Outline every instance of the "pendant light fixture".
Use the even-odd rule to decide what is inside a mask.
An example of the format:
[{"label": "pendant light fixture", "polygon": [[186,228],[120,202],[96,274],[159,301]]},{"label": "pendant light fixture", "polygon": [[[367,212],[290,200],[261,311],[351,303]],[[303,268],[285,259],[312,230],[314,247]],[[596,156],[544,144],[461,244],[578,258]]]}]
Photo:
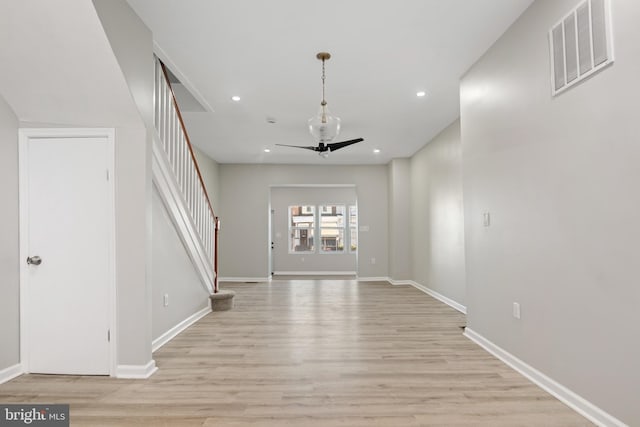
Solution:
[{"label": "pendant light fixture", "polygon": [[340,133],[340,119],[330,114],[325,97],[325,61],[329,60],[332,56],[327,52],[321,52],[316,55],[317,59],[322,61],[322,99],[317,115],[308,120],[309,131],[317,143],[329,143]]},{"label": "pendant light fixture", "polygon": [[331,115],[328,109],[325,97],[325,62],[332,56],[326,52],[321,52],[316,55],[317,59],[322,60],[322,99],[317,115],[308,120],[309,131],[317,143],[317,146],[306,146],[283,144],[275,144],[281,146],[305,149],[317,152],[322,158],[327,158],[329,153],[363,141],[363,137],[339,142],[331,142],[340,133],[340,119]]}]

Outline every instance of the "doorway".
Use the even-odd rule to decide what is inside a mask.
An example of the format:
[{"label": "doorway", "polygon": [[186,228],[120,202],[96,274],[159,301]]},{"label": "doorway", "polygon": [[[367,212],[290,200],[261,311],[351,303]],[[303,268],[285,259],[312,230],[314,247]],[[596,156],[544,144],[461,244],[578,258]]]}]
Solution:
[{"label": "doorway", "polygon": [[[355,276],[357,271],[357,194],[355,185],[284,185],[270,187],[269,204],[271,272],[277,276]],[[355,223],[349,220],[354,217]]]},{"label": "doorway", "polygon": [[21,321],[21,357],[25,372],[32,373],[95,375],[115,374],[115,306],[114,179],[113,174],[114,132],[110,129],[21,129],[19,137],[20,169],[20,242],[21,264],[20,279]]}]

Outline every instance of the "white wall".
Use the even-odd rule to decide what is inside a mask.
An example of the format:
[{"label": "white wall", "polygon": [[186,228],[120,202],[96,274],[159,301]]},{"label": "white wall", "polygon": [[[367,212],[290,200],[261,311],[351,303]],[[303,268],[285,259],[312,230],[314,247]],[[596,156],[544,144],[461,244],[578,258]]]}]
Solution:
[{"label": "white wall", "polygon": [[0,98],[0,197],[2,204],[0,211],[0,341],[0,371],[20,363],[19,308],[19,222],[18,187],[18,120],[14,113],[1,95]]},{"label": "white wall", "polygon": [[284,272],[330,272],[352,274],[357,270],[356,254],[349,251],[349,229],[345,228],[345,251],[341,253],[320,253],[320,235],[314,234],[315,253],[289,253],[289,206],[310,205],[316,207],[316,224],[320,221],[319,205],[328,204],[335,204],[345,206],[344,224],[348,226],[348,206],[357,204],[356,187],[320,187],[295,187],[271,187],[270,198],[272,213],[272,240],[275,246],[272,252],[273,260],[273,271],[277,274]]},{"label": "white wall", "polygon": [[[638,268],[640,233],[640,190],[640,125],[638,103],[640,96],[640,2],[612,1],[616,64],[559,96],[551,98],[548,29],[578,2],[574,0],[538,0],[464,76],[461,86],[461,128],[463,147],[468,325],[478,333],[627,424],[640,426],[640,370],[637,365],[640,358],[640,292]],[[512,317],[512,302],[520,302],[522,314],[520,321]],[[491,227],[483,227],[482,212],[491,212]]]},{"label": "white wall", "polygon": [[[209,302],[209,294],[193,267],[192,262],[158,193],[154,188],[152,200],[153,211],[152,232],[152,267],[151,271],[152,285],[152,338],[156,339],[169,330],[187,318],[208,306]],[[169,306],[164,305],[164,294],[168,294]]]},{"label": "white wall", "polygon": [[[360,231],[359,236],[359,265],[358,276],[363,277],[388,277],[388,225],[387,166],[308,166],[276,165],[235,165],[221,164],[220,169],[220,214],[222,227],[220,233],[220,274],[222,278],[269,278],[268,202],[271,185],[304,184],[348,184],[356,186],[359,211],[359,227],[368,227],[369,231]],[[375,265],[370,261],[375,257]],[[246,241],[254,242],[247,246]]]},{"label": "white wall", "polygon": [[400,281],[410,279],[412,271],[410,218],[411,212],[411,184],[410,161],[406,159],[394,159],[388,164],[389,208],[389,242],[390,246],[389,255],[389,274],[391,279]]},{"label": "white wall", "polygon": [[462,159],[460,129],[460,121],[457,119],[411,158],[411,234],[412,276],[414,281],[431,289],[465,306],[466,297],[464,245],[464,223],[462,181]]}]

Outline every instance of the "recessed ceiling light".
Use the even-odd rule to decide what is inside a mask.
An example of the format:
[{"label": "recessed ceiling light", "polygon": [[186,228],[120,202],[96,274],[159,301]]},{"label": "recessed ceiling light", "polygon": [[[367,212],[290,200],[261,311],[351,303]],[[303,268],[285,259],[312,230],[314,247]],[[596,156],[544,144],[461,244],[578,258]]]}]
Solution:
[{"label": "recessed ceiling light", "polygon": [[266,153],[270,153],[272,151],[268,148],[265,148],[263,151]]},{"label": "recessed ceiling light", "polygon": [[382,151],[379,149],[375,149],[372,151],[376,154],[380,153]]},{"label": "recessed ceiling light", "polygon": [[240,97],[236,95],[237,96],[232,96],[231,99],[236,102],[240,101],[241,98]]},{"label": "recessed ceiling light", "polygon": [[420,91],[416,93],[416,96],[419,97],[424,97],[426,96],[426,92],[424,91]]}]

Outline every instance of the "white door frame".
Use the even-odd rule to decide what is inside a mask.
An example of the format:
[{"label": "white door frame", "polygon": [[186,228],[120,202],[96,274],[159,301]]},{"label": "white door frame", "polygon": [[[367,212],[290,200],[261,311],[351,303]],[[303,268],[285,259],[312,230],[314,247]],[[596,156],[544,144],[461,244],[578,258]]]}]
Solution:
[{"label": "white door frame", "polygon": [[107,163],[109,178],[108,190],[109,194],[109,213],[110,217],[108,235],[109,252],[108,271],[108,304],[110,340],[109,345],[109,370],[110,376],[116,376],[117,358],[117,326],[115,262],[116,256],[115,233],[115,130],[111,128],[20,128],[19,133],[19,196],[20,218],[20,352],[21,368],[24,373],[29,373],[28,358],[29,351],[28,342],[28,334],[29,302],[27,297],[28,267],[25,259],[29,256],[27,252],[29,239],[27,221],[29,211],[28,200],[28,179],[29,175],[28,144],[30,140],[45,138],[107,138],[108,156]]}]

